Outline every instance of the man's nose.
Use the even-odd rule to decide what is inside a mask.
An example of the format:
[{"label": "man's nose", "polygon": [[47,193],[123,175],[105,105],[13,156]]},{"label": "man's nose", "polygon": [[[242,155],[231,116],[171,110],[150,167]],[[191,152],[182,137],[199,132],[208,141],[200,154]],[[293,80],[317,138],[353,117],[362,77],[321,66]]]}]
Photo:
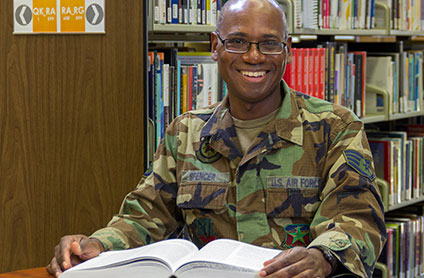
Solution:
[{"label": "man's nose", "polygon": [[259,45],[256,43],[251,43],[248,51],[242,55],[243,59],[247,62],[256,63],[262,62],[265,58],[265,54],[262,54],[259,49]]}]

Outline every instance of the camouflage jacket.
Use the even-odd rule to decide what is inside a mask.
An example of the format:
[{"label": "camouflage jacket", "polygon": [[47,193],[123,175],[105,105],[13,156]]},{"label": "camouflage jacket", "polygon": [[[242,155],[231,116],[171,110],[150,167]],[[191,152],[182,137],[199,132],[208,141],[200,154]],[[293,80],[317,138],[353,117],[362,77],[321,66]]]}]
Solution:
[{"label": "camouflage jacket", "polygon": [[211,107],[186,113],[176,118],[170,125],[156,153],[151,174],[144,177],[135,190],[127,195],[118,214],[109,223],[107,227],[99,230],[92,235],[102,242],[106,250],[130,248],[169,238],[180,227],[185,225],[191,238],[199,247],[216,238],[229,238],[266,247],[285,249],[295,246],[320,246],[329,249],[349,271],[361,277],[370,277],[386,238],[383,207],[376,185],[372,157],[362,123],[356,116],[345,108],[291,90],[282,82],[283,102],[276,118],[263,128],[245,155],[241,153],[236,132],[228,106],[228,99]]}]

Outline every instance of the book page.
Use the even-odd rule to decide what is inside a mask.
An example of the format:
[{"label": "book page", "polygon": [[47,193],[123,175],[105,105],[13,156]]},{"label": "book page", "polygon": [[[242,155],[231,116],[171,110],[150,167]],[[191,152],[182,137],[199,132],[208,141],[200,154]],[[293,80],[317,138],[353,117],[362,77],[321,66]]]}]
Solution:
[{"label": "book page", "polygon": [[103,252],[97,257],[80,264],[72,268],[77,270],[99,268],[105,268],[118,265],[127,264],[130,262],[151,259],[162,262],[169,266],[172,270],[172,265],[183,257],[188,256],[193,253],[198,251],[197,247],[189,241],[181,239],[173,239],[169,240],[166,240],[137,248],[125,250]]},{"label": "book page", "polygon": [[237,267],[251,269],[257,271],[263,267],[263,262],[274,257],[282,251],[280,250],[260,247],[238,241],[226,239],[220,239],[211,242],[204,247],[195,255],[189,261],[202,261],[213,262],[230,265]]}]

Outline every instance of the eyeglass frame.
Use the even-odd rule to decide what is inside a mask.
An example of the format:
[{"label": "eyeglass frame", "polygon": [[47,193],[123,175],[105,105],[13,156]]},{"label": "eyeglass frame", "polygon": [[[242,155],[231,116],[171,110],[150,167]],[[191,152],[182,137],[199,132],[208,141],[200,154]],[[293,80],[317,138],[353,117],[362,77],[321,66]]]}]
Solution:
[{"label": "eyeglass frame", "polygon": [[222,39],[221,35],[216,31],[215,33],[223,45],[225,50],[226,51],[230,53],[241,54],[243,54],[249,52],[250,49],[252,44],[258,45],[257,46],[257,48],[260,53],[264,55],[278,55],[284,52],[284,48],[285,50],[287,46],[287,42],[281,41],[277,42],[283,45],[281,52],[265,53],[262,52],[260,45],[260,43],[267,42],[267,40],[262,41],[258,42],[251,42],[244,39],[242,40],[244,40],[249,44],[247,49],[244,51],[240,51],[230,50],[226,48],[225,40],[226,41],[231,40],[229,39]]}]

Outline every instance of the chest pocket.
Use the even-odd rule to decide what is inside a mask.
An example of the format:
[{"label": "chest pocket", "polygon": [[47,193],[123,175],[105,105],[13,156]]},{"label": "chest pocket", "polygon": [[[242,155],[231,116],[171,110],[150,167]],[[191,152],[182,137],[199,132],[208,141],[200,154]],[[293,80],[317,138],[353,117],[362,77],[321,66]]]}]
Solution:
[{"label": "chest pocket", "polygon": [[203,182],[198,182],[196,183],[187,183],[180,185],[179,190],[178,188],[177,203],[176,201],[178,207],[184,209],[206,209],[217,210],[225,208],[226,206],[229,183],[218,183],[210,184]]},{"label": "chest pocket", "polygon": [[[319,189],[320,181],[318,178],[298,177],[291,177],[283,180],[285,182],[277,183],[268,182],[268,187],[266,191],[266,212],[268,217],[277,218],[283,217],[284,218],[309,218],[313,217],[321,202],[319,198]],[[311,180],[316,180],[315,184],[308,183],[304,183],[302,179]],[[288,179],[299,182],[293,184],[287,183]]]}]

